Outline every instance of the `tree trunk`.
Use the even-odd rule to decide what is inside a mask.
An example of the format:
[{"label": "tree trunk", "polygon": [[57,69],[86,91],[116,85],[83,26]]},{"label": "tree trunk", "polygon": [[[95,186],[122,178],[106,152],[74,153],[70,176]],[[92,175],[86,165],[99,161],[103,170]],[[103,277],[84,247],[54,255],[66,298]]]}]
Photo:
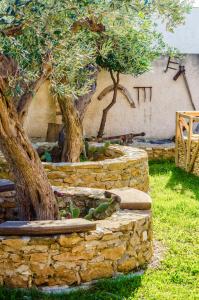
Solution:
[{"label": "tree trunk", "polygon": [[21,125],[15,108],[11,101],[7,99],[2,95],[0,95],[0,147],[10,167],[15,179],[17,199],[20,207],[20,216],[21,220],[52,220],[57,218],[58,214],[58,209],[54,194],[48,180],[39,157],[29,141]]},{"label": "tree trunk", "polygon": [[105,124],[106,124],[107,116],[109,111],[113,106],[116,103],[118,90],[119,80],[119,71],[117,74],[117,79],[115,79],[113,74],[112,70],[110,70],[110,74],[113,81],[114,88],[113,91],[113,96],[112,100],[108,106],[103,110],[103,113],[100,126],[98,133],[98,138],[102,138],[104,134]]},{"label": "tree trunk", "polygon": [[64,142],[61,160],[63,161],[72,162],[78,162],[80,159],[80,155],[82,151],[83,147],[83,130],[81,121],[72,99],[68,97],[67,98],[63,98],[59,97],[58,100],[62,115],[64,126]]},{"label": "tree trunk", "polygon": [[91,65],[87,67],[91,72],[90,79],[94,81],[90,87],[90,91],[84,95],[79,97],[73,101],[71,99],[67,99],[63,98],[58,100],[59,104],[62,114],[64,126],[60,134],[60,145],[62,149],[62,161],[77,162],[79,161],[81,153],[83,149],[83,128],[82,124],[86,110],[91,101],[92,96],[96,90],[97,81],[98,69]]}]

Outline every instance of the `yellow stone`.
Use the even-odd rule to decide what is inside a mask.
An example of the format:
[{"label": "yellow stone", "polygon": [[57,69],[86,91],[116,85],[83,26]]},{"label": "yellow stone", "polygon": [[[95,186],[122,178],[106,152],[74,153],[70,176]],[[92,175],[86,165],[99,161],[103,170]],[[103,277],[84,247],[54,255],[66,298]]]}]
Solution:
[{"label": "yellow stone", "polygon": [[138,264],[135,258],[134,257],[128,258],[128,257],[126,258],[121,260],[118,265],[118,270],[119,272],[123,272],[125,273],[131,271],[138,266]]},{"label": "yellow stone", "polygon": [[101,251],[101,255],[103,255],[105,259],[116,260],[120,259],[123,255],[125,252],[126,248],[123,244],[122,246],[115,247],[113,248],[105,249]]},{"label": "yellow stone", "polygon": [[4,282],[5,286],[11,287],[14,288],[25,288],[29,287],[29,280],[28,276],[22,276],[18,274],[17,275],[9,276],[8,276],[4,278]]},{"label": "yellow stone", "polygon": [[63,235],[62,237],[61,235],[58,241],[59,243],[62,247],[71,247],[79,242],[83,240],[80,236],[73,234],[75,235],[69,236],[68,237]]},{"label": "yellow stone", "polygon": [[28,245],[26,244],[30,241],[29,240],[21,239],[6,239],[2,241],[2,244],[17,250],[19,250],[26,245]]},{"label": "yellow stone", "polygon": [[89,251],[85,252],[86,251],[82,251],[79,253],[73,253],[67,252],[57,255],[53,256],[53,259],[56,261],[68,262],[69,261],[86,260],[89,260],[93,258],[94,254],[94,252],[93,251]]},{"label": "yellow stone", "polygon": [[83,282],[87,282],[95,279],[102,278],[111,277],[114,273],[113,267],[111,262],[109,262],[103,261],[105,262],[93,263],[89,263],[86,268],[86,269],[81,271],[80,274],[81,278]]},{"label": "yellow stone", "polygon": [[30,260],[32,262],[39,262],[44,263],[48,261],[48,253],[33,253],[32,255],[31,253]]}]

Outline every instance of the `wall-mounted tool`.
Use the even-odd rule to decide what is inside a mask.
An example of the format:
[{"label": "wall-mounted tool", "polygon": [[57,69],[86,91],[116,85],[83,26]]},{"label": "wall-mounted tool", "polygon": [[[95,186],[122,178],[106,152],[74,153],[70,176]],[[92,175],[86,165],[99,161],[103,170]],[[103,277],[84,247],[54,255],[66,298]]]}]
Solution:
[{"label": "wall-mounted tool", "polygon": [[178,66],[177,68],[173,67],[177,65],[179,66],[180,62],[179,58],[172,58],[176,60],[177,61],[171,60],[171,57],[169,56],[166,68],[164,72],[165,72],[165,73],[169,70],[167,69],[178,70]]},{"label": "wall-mounted tool", "polygon": [[139,105],[141,99],[140,95],[142,94],[140,92],[142,91],[143,93],[143,98],[145,103],[147,100],[147,90],[149,90],[149,100],[151,103],[152,99],[152,88],[151,86],[145,87],[147,86],[144,86],[140,87],[134,87],[134,89],[137,89],[137,100]]},{"label": "wall-mounted tool", "polygon": [[194,104],[192,95],[189,84],[187,78],[186,73],[185,66],[179,65],[179,69],[175,76],[173,78],[174,81],[177,81],[180,76],[182,75],[184,80],[185,85],[187,90],[187,92],[189,96],[190,101],[194,110],[196,110],[195,104]]},{"label": "wall-mounted tool", "polygon": [[[183,77],[187,92],[192,106],[195,111],[196,109],[195,104],[194,104],[192,95],[189,84],[187,79],[186,74],[185,66],[181,64],[179,58],[175,58],[174,57],[175,61],[173,59],[172,61],[170,57],[168,59],[167,65],[165,70],[165,74],[168,70],[169,69],[176,70],[177,72],[175,76],[173,78],[174,81],[177,81],[180,76],[182,75]],[[173,67],[176,66],[176,68]]]},{"label": "wall-mounted tool", "polygon": [[103,137],[99,139],[99,138],[92,137],[90,138],[86,138],[87,143],[88,142],[92,141],[93,142],[105,142],[107,141],[113,143],[113,142],[115,143],[119,142],[121,144],[127,144],[132,143],[132,142],[135,137],[138,137],[147,135],[143,132],[139,133],[132,133],[120,135],[115,136]]},{"label": "wall-mounted tool", "polygon": [[[135,104],[133,99],[128,90],[123,86],[119,84],[118,87],[118,89],[124,96],[129,103],[132,108],[135,108]],[[107,94],[113,91],[114,87],[115,86],[111,85],[107,87],[98,95],[98,100],[102,100]]]}]

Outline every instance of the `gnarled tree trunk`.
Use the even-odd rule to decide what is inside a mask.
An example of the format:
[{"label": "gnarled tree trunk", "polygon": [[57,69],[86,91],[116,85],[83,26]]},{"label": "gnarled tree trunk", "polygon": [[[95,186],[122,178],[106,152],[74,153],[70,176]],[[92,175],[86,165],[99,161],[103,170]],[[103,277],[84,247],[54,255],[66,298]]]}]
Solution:
[{"label": "gnarled tree trunk", "polygon": [[105,124],[106,124],[107,116],[109,111],[113,106],[116,103],[118,90],[119,80],[119,71],[117,74],[117,79],[115,79],[113,74],[112,70],[110,70],[110,74],[113,81],[114,88],[113,91],[113,96],[112,100],[108,106],[103,110],[103,113],[100,126],[98,133],[98,138],[102,138],[104,134]]},{"label": "gnarled tree trunk", "polygon": [[15,108],[11,100],[4,97],[2,93],[0,95],[0,148],[8,162],[15,179],[17,197],[20,208],[20,216],[21,220],[45,220],[49,219],[51,220],[56,219],[58,215],[58,211],[55,197],[38,155],[29,141],[21,125]]},{"label": "gnarled tree trunk", "polygon": [[[62,161],[74,162],[78,162],[80,158],[80,155],[83,149],[83,129],[82,122],[87,108],[91,101],[92,96],[96,89],[96,83],[98,72],[99,71],[92,66],[88,66],[94,72],[89,78],[95,80],[91,87],[89,92],[73,101],[73,99],[69,98],[58,98],[59,105],[61,110],[64,126],[61,134],[62,138]],[[64,130],[64,135],[63,133]]]},{"label": "gnarled tree trunk", "polygon": [[72,98],[68,97],[63,98],[59,97],[58,100],[62,115],[64,126],[64,139],[62,155],[61,160],[63,161],[74,162],[78,162],[83,148],[83,130],[81,121],[78,113],[74,105],[73,100]]}]

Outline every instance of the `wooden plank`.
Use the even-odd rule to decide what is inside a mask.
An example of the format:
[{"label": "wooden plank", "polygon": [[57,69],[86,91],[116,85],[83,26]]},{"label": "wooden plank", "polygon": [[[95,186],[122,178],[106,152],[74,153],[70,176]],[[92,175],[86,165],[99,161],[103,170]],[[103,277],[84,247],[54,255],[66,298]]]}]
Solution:
[{"label": "wooden plank", "polygon": [[183,127],[179,121],[178,123],[180,134],[181,141],[183,146],[184,154],[184,164],[186,164],[187,151],[186,146],[185,139],[183,133]]},{"label": "wooden plank", "polygon": [[96,224],[93,222],[84,219],[78,218],[76,219],[57,220],[53,221],[50,220],[46,221],[8,221],[1,224],[0,225],[0,235],[18,235],[39,236],[59,234],[69,233],[76,232],[85,232],[96,229]]},{"label": "wooden plank", "polygon": [[1,179],[0,182],[0,192],[14,191],[15,189],[15,185],[12,181],[4,179]]},{"label": "wooden plank", "polygon": [[186,170],[188,171],[190,161],[191,151],[192,138],[193,130],[193,118],[191,117],[190,116],[189,127],[187,139],[187,149],[186,164]]},{"label": "wooden plank", "polygon": [[177,167],[179,164],[179,141],[180,135],[179,120],[179,114],[180,113],[176,112],[176,130],[175,145],[175,162]]},{"label": "wooden plank", "polygon": [[185,119],[190,119],[191,116],[184,113],[180,113],[180,117],[187,118]]},{"label": "wooden plank", "polygon": [[199,116],[199,111],[178,111],[178,112],[181,116],[182,114],[190,116]]},{"label": "wooden plank", "polygon": [[198,153],[199,151],[199,141],[198,139],[198,143],[194,153],[193,152],[193,156],[190,163],[188,167],[188,172],[191,172],[194,166],[195,161]]}]

